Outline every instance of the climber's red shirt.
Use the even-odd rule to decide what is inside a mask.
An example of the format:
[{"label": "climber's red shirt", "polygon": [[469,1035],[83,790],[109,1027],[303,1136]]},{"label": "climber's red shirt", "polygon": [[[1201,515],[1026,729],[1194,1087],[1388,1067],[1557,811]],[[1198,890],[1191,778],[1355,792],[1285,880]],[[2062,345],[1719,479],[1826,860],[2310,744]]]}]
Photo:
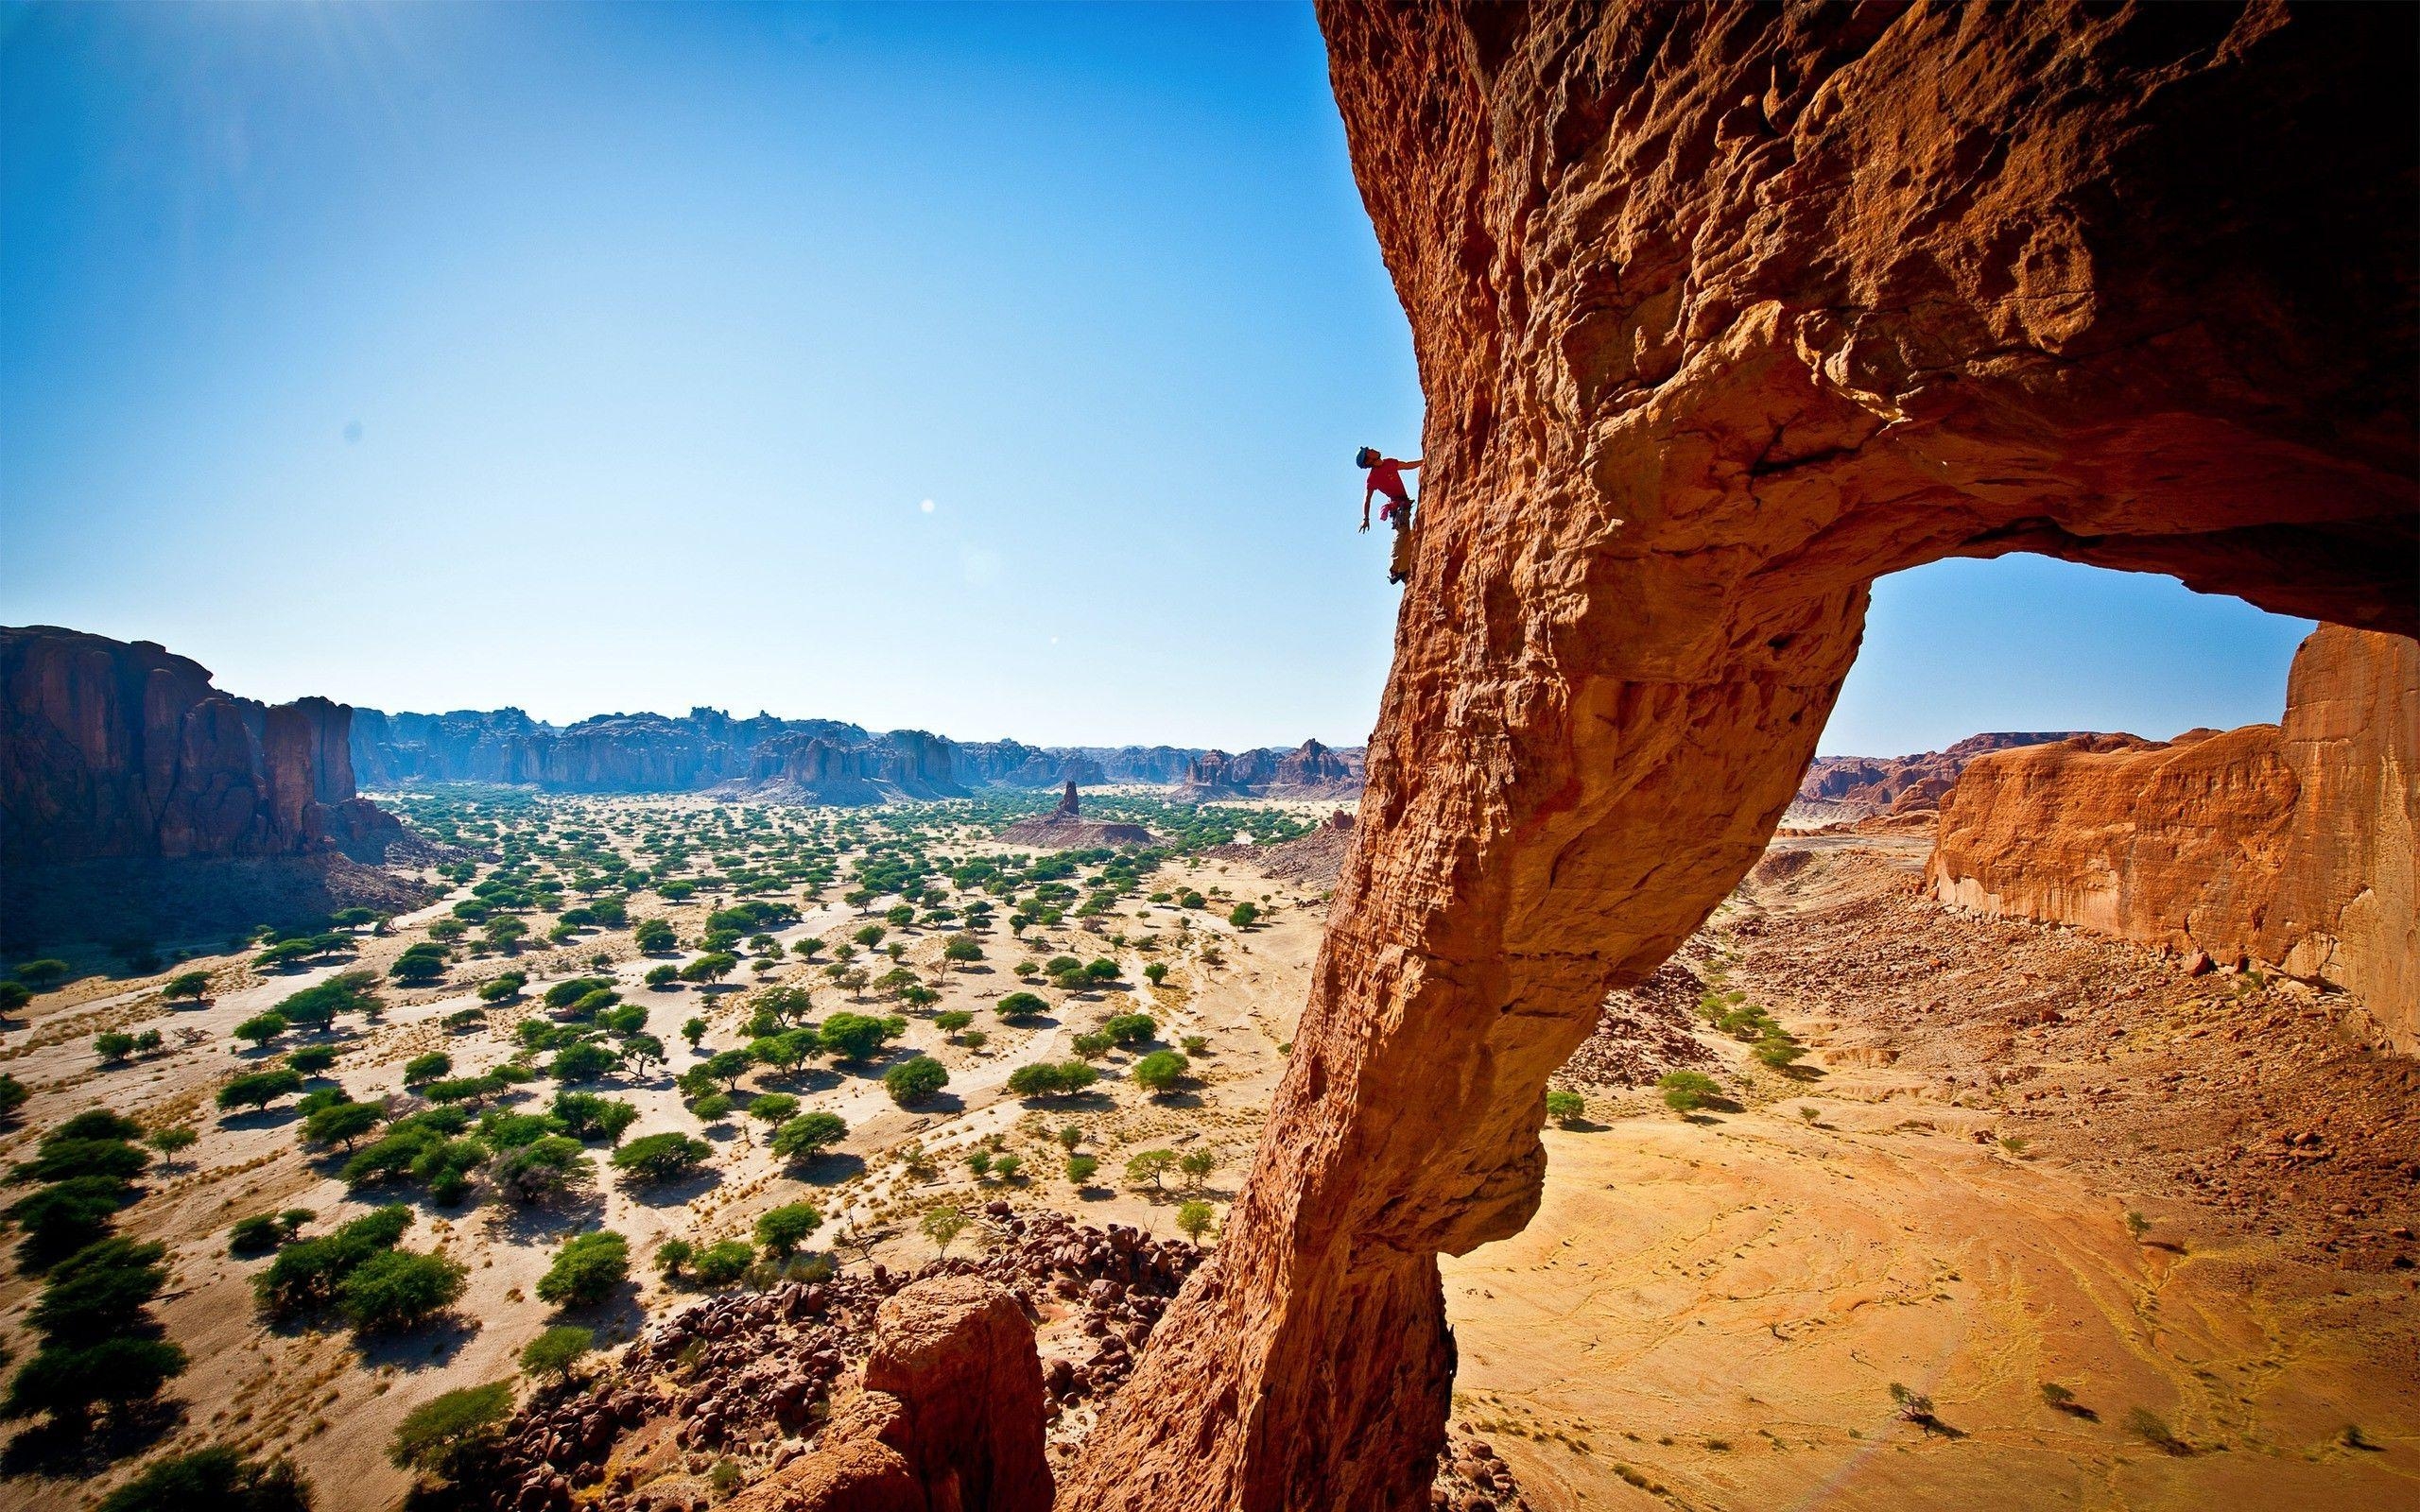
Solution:
[{"label": "climber's red shirt", "polygon": [[1391,459],[1383,459],[1368,469],[1367,475],[1368,488],[1384,494],[1392,501],[1401,502],[1409,497],[1397,461]]}]

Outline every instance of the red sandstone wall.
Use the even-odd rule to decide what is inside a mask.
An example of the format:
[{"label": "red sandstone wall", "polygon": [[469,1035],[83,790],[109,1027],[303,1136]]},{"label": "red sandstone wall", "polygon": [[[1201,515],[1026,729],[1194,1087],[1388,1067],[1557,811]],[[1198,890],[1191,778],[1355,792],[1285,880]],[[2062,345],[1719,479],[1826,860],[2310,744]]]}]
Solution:
[{"label": "red sandstone wall", "polygon": [[2420,893],[2414,890],[2414,856],[2420,853],[2420,643],[2399,636],[2325,627],[2307,640],[2293,660],[2283,723],[2191,733],[2165,745],[2098,738],[1995,753],[1973,761],[1945,801],[1927,881],[1940,900],[1988,912],[2066,922],[2180,952],[2201,950],[2221,963],[2245,961],[2341,987],[2360,997],[2397,1049],[2420,1052]]}]

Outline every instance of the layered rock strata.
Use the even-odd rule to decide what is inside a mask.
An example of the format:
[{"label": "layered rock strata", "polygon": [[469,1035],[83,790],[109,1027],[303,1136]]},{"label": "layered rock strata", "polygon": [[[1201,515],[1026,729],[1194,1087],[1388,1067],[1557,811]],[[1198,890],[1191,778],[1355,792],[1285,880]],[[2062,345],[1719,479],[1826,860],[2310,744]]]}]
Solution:
[{"label": "layered rock strata", "polygon": [[1060,1487],[1066,1511],[1416,1507],[1443,1438],[1453,1362],[1434,1258],[1517,1231],[1538,1204],[1543,1090],[1616,989],[1644,980],[1754,866],[1792,795],[1857,648],[1873,578],[1943,557],[2030,551],[2174,576],[2278,610],[2406,635],[2418,629],[2413,174],[2411,132],[2420,16],[2401,9],[2279,6],[1796,7],[1583,3],[1448,6],[1324,0],[1319,10],[1357,177],[1410,325],[1426,399],[1425,510],[1352,850],[1265,1138],[1215,1258],[1183,1292]]},{"label": "layered rock strata", "polygon": [[1983,912],[2080,925],[2115,936],[2341,987],[2360,998],[2394,1045],[2420,1051],[2420,899],[2412,875],[2420,850],[2420,643],[2402,637],[2325,627],[2307,640],[2294,658],[2282,724],[2189,733],[2167,744],[2103,738],[2003,752],[1976,760],[1945,799],[1926,882],[1940,901]]}]

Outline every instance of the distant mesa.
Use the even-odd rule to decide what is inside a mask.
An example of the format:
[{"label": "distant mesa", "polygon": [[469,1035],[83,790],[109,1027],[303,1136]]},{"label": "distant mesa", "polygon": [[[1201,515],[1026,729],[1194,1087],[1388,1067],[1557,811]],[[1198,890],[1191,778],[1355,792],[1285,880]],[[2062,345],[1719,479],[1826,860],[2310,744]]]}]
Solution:
[{"label": "distant mesa", "polygon": [[997,837],[1002,843],[1057,850],[1126,846],[1150,847],[1159,842],[1145,827],[1130,823],[1086,820],[1080,816],[1077,783],[1071,779],[1065,782],[1060,801],[1050,815],[1017,821],[1001,831]]},{"label": "distant mesa", "polygon": [[1183,779],[1186,796],[1201,800],[1239,797],[1322,799],[1357,797],[1363,783],[1363,750],[1339,750],[1311,738],[1290,751],[1268,747],[1233,755],[1217,749],[1203,752],[1190,764]]}]

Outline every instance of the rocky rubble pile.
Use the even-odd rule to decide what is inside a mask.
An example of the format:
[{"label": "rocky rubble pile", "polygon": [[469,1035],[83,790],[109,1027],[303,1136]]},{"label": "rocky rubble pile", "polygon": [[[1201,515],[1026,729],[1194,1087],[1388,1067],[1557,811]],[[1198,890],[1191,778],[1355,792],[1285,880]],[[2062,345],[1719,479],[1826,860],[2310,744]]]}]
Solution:
[{"label": "rocky rubble pile", "polygon": [[994,1245],[980,1255],[936,1260],[910,1276],[881,1267],[820,1282],[786,1282],[763,1292],[724,1294],[682,1308],[657,1323],[586,1385],[538,1396],[510,1423],[477,1504],[502,1512],[562,1512],[577,1503],[611,1512],[659,1512],[704,1506],[714,1499],[702,1475],[717,1460],[731,1459],[752,1478],[812,1451],[836,1390],[863,1367],[879,1305],[915,1280],[950,1276],[981,1278],[1008,1291],[1032,1317],[1067,1321],[1043,1363],[1049,1409],[1055,1415],[1080,1399],[1105,1397],[1122,1384],[1165,1306],[1201,1257],[1189,1244],[1158,1240],[1125,1225],[1093,1228],[1055,1213],[1019,1214],[996,1200],[981,1215]]},{"label": "rocky rubble pile", "polygon": [[1604,1004],[1597,1027],[1552,1079],[1552,1085],[1564,1090],[1617,1090],[1651,1085],[1670,1070],[1710,1063],[1716,1057],[1691,1034],[1694,1008],[1705,986],[1687,966],[1675,958],[1635,988],[1612,994]]},{"label": "rocky rubble pile", "polygon": [[1521,1494],[1511,1469],[1485,1441],[1454,1429],[1440,1461],[1429,1502],[1432,1512],[1530,1512],[1530,1504]]}]

